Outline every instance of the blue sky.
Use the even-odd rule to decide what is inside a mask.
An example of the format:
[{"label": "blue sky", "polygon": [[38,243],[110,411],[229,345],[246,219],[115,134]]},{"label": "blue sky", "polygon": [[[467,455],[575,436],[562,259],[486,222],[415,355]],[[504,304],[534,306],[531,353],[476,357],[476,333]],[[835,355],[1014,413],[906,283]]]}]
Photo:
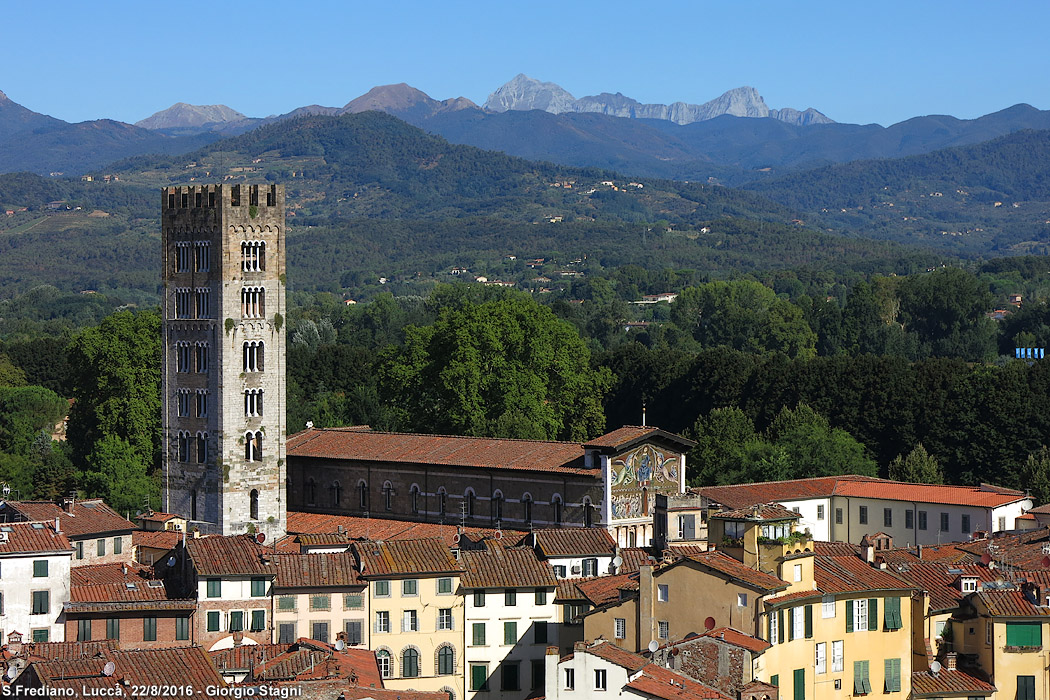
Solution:
[{"label": "blue sky", "polygon": [[734,87],[754,85],[770,107],[816,108],[837,121],[890,124],[917,115],[946,114],[969,119],[1022,102],[1050,110],[1050,54],[1044,34],[1050,23],[1050,3],[1042,2],[786,2],[623,1],[441,2],[267,2],[140,2],[4,2],[4,28],[0,46],[0,90],[25,107],[70,121],[109,117],[132,123],[176,102],[227,105],[252,117],[279,114],[310,103],[339,107],[376,85],[405,82],[438,99],[463,96],[482,104],[489,93],[518,73],[560,85],[576,96],[618,91],[643,102],[705,102]]}]

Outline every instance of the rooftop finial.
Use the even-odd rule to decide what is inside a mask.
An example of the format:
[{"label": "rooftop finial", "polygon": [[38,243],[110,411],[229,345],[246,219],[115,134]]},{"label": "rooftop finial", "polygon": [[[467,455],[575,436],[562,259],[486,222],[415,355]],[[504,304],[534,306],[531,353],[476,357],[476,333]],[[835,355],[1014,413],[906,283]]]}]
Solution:
[{"label": "rooftop finial", "polygon": [[643,428],[647,426],[646,419],[646,404],[643,400],[642,413],[642,420],[641,424]]}]

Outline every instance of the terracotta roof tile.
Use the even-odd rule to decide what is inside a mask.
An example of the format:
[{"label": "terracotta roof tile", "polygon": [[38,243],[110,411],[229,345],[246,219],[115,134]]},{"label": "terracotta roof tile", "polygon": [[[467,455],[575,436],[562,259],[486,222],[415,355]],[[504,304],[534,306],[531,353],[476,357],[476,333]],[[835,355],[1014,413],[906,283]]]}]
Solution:
[{"label": "terracotta roof tile", "polygon": [[217,670],[221,672],[225,670],[246,670],[254,667],[287,651],[293,645],[285,644],[257,644],[253,645],[244,645],[208,652]]},{"label": "terracotta roof tile", "polygon": [[658,439],[669,440],[679,445],[682,449],[687,450],[696,443],[679,435],[651,426],[623,426],[588,442],[583,446],[588,449],[599,449],[605,452],[618,451],[645,440]]},{"label": "terracotta roof tile", "polygon": [[196,599],[179,599],[169,596],[163,581],[154,579],[152,568],[133,563],[128,565],[114,564],[92,565],[72,568],[71,574],[70,600],[63,605],[66,613],[106,611],[170,609],[183,610],[196,608]]},{"label": "terracotta roof tile", "polygon": [[132,533],[132,541],[134,546],[162,550],[169,550],[174,548],[182,538],[182,532],[164,530],[162,531],[136,531]]},{"label": "terracotta roof tile", "polygon": [[912,693],[916,696],[932,696],[939,697],[956,694],[963,695],[987,695],[996,692],[995,686],[962,670],[950,670],[943,667],[936,677],[927,671],[913,672],[911,677],[912,683]]},{"label": "terracotta roof tile", "polygon": [[763,602],[770,605],[777,605],[790,602],[820,597],[824,594],[819,590],[807,590],[805,591],[797,591],[769,598],[765,598]]},{"label": "terracotta roof tile", "polygon": [[581,647],[576,647],[573,651],[588,653],[628,670],[629,674],[637,673],[649,664],[649,660],[639,655],[624,649],[610,642],[598,642]]},{"label": "terracotta roof tile", "polygon": [[578,589],[577,584],[584,581],[598,577],[591,577],[586,579],[574,578],[576,579],[558,579],[557,584],[557,590],[555,596],[555,601],[559,602],[566,601],[583,601],[587,599],[582,592]]},{"label": "terracotta roof tile", "polygon": [[600,606],[619,601],[621,597],[620,590],[633,591],[638,591],[638,579],[637,574],[622,574],[613,576],[604,576],[585,579],[576,579],[576,587],[580,594],[594,606]]},{"label": "terracotta roof tile", "polygon": [[437,539],[421,539],[419,540],[396,540],[392,541],[355,543],[354,548],[364,568],[360,575],[365,578],[435,574],[459,574],[463,569],[452,555],[445,543]]},{"label": "terracotta roof tile", "polygon": [[181,519],[182,516],[175,514],[150,511],[151,512],[139,514],[138,519],[142,521],[166,523],[171,520],[177,519]]},{"label": "terracotta roof tile", "polygon": [[735,559],[719,551],[712,551],[684,557],[684,560],[695,562],[752,587],[762,590],[771,591],[781,590],[788,587],[788,584],[777,577],[750,568]]},{"label": "terracotta roof tile", "polygon": [[434,464],[489,469],[516,469],[591,475],[600,479],[601,470],[583,467],[584,448],[578,443],[375,432],[355,430],[314,428],[287,437],[287,453],[290,458],[305,457],[393,463]]},{"label": "terracotta roof tile", "polygon": [[282,554],[271,557],[276,569],[275,588],[324,587],[350,587],[367,585],[359,577],[356,558],[353,553],[348,552],[321,554]]},{"label": "terracotta roof tile", "polygon": [[967,595],[954,585],[961,576],[976,577],[980,582],[994,581],[997,577],[997,573],[981,565],[958,565],[936,562],[913,562],[891,565],[892,570],[900,577],[910,582],[914,588],[929,591],[931,612],[954,609],[958,606],[959,600]]},{"label": "terracotta roof tile", "polygon": [[97,641],[77,642],[73,641],[61,642],[39,642],[23,644],[23,656],[30,661],[42,660],[47,661],[55,661],[88,658],[100,655],[106,650],[114,650],[119,648],[119,642],[115,640],[101,640]]},{"label": "terracotta roof tile", "polygon": [[68,513],[58,504],[48,501],[7,501],[2,509],[16,511],[24,520],[47,521],[54,521],[56,517],[60,518],[61,530],[73,540],[86,537],[121,532],[131,532],[139,528],[136,525],[118,514],[100,499],[88,499],[74,501],[72,513]]},{"label": "terracotta roof tile", "polygon": [[761,653],[772,646],[769,642],[752,636],[746,633],[730,627],[718,627],[703,634],[702,637],[707,637],[721,640],[738,647],[744,648],[756,653]]},{"label": "terracotta roof tile", "polygon": [[985,590],[973,596],[983,603],[992,617],[1050,617],[1050,607],[1035,604],[1033,599],[1020,590]]},{"label": "terracotta roof tile", "polygon": [[1046,528],[1014,533],[997,533],[990,538],[954,545],[957,549],[974,554],[978,559],[987,552],[993,561],[1015,568],[1030,570],[1045,569],[1042,562],[1047,556],[1042,550],[1043,546],[1050,543],[1050,531]]},{"label": "terracotta roof tile", "polygon": [[906,590],[913,589],[914,585],[888,570],[881,570],[873,567],[856,556],[827,556],[815,555],[814,560],[814,578],[818,589],[827,594],[850,593],[878,590]]},{"label": "terracotta roof tile", "polygon": [[529,535],[526,540],[534,536],[538,550],[546,557],[593,556],[613,556],[616,548],[616,544],[609,532],[603,528],[547,528],[537,530]]},{"label": "terracotta roof tile", "polygon": [[800,514],[778,503],[767,503],[763,504],[755,504],[742,508],[719,512],[711,515],[712,518],[725,519],[742,519],[752,521],[763,521],[793,519],[800,519]]},{"label": "terracotta roof tile", "polygon": [[[454,544],[453,540],[458,530],[455,524],[421,523],[354,516],[307,513],[294,511],[287,514],[287,529],[289,533],[300,534],[338,534],[340,526],[352,540],[392,540],[440,538],[450,547]],[[465,527],[462,532],[475,540],[485,537],[495,536],[497,530],[487,528]]]},{"label": "terracotta roof tile", "polygon": [[641,674],[628,683],[626,687],[645,695],[663,700],[728,700],[728,696],[687,676],[653,664],[649,664],[642,669]]},{"label": "terracotta roof tile", "polygon": [[269,552],[250,535],[233,535],[231,536],[212,536],[187,539],[186,548],[199,576],[274,575],[274,567],[265,560]]},{"label": "terracotta roof tile", "polygon": [[742,508],[758,503],[780,502],[786,500],[797,500],[807,498],[829,497],[833,492],[839,479],[866,479],[858,476],[820,477],[782,481],[759,482],[746,484],[702,487],[698,490],[700,494],[730,509]]},{"label": "terracotta roof tile", "polygon": [[0,526],[0,533],[7,535],[7,541],[0,541],[0,557],[7,554],[54,553],[67,553],[72,554],[73,548],[64,532],[55,532],[53,520],[44,522],[33,522],[5,523]]},{"label": "terracotta roof tile", "polygon": [[460,557],[460,562],[465,572],[460,582],[464,588],[553,588],[558,585],[550,563],[538,560],[534,550],[526,547],[507,547],[496,541],[488,540],[483,543],[484,550],[462,550]]}]

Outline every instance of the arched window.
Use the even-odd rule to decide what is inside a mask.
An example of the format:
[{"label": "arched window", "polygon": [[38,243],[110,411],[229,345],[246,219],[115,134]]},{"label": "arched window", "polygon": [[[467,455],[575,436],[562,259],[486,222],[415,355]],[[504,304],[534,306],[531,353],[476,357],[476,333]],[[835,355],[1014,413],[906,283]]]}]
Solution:
[{"label": "arched window", "polygon": [[389,651],[385,650],[380,650],[376,652],[376,656],[380,673],[382,678],[391,678],[391,655]]},{"label": "arched window", "polygon": [[454,690],[447,686],[442,687],[440,692],[445,692],[449,700],[456,700],[456,695]]},{"label": "arched window", "polygon": [[263,287],[251,286],[242,287],[241,295],[242,317],[247,318],[265,318],[265,290]]},{"label": "arched window", "polygon": [[247,389],[244,391],[245,413],[245,417],[257,417],[263,415],[263,389]]},{"label": "arched window", "polygon": [[191,520],[198,520],[197,509],[197,502],[198,498],[196,489],[191,492]]},{"label": "arched window", "polygon": [[384,510],[388,511],[392,511],[393,499],[394,490],[390,481],[386,481],[383,485]]},{"label": "arched window", "polygon": [[642,504],[641,502],[642,512],[643,516],[649,516],[649,504],[648,489],[643,486],[641,496]]},{"label": "arched window", "polygon": [[584,521],[585,527],[593,527],[593,510],[589,496],[583,499]]},{"label": "arched window", "polygon": [[466,516],[469,518],[473,518],[475,513],[475,495],[473,489],[467,489],[464,496],[466,503]]},{"label": "arched window", "polygon": [[262,452],[263,434],[261,431],[253,432],[249,431],[244,434],[245,448],[245,461],[262,461]]},{"label": "arched window", "polygon": [[441,516],[445,516],[447,512],[447,493],[445,487],[440,487],[438,490],[438,499],[439,513]]},{"label": "arched window", "polygon": [[418,485],[413,484],[410,489],[410,503],[411,511],[414,515],[419,513],[419,499],[420,491]]},{"label": "arched window", "polygon": [[533,518],[532,511],[533,502],[530,494],[527,493],[523,495],[521,500],[523,513],[524,522],[528,525],[532,523]]},{"label": "arched window", "polygon": [[420,676],[419,655],[419,651],[413,648],[406,648],[402,655],[402,677],[407,678],[413,678]]},{"label": "arched window", "polygon": [[316,483],[313,477],[309,477],[305,483],[305,493],[306,503],[313,505],[316,501]]},{"label": "arched window", "polygon": [[360,480],[358,485],[359,507],[362,510],[368,510],[369,505],[368,490],[366,482],[364,480]]},{"label": "arched window", "polygon": [[264,370],[264,345],[263,341],[247,341],[243,343],[243,372],[260,372]]},{"label": "arched window", "polygon": [[249,517],[252,520],[259,520],[259,492],[255,489],[250,490]]},{"label": "arched window", "polygon": [[492,497],[491,506],[491,515],[493,522],[500,522],[503,518],[503,512],[504,498],[501,491],[497,490]]},{"label": "arched window", "polygon": [[438,648],[436,661],[437,671],[438,675],[451,675],[455,674],[455,652],[453,647],[448,644],[444,644]]},{"label": "arched window", "polygon": [[196,437],[196,452],[197,462],[200,464],[206,464],[208,456],[208,432],[197,432]]},{"label": "arched window", "polygon": [[177,461],[182,462],[189,462],[190,440],[190,433],[187,431],[180,431],[177,435]]},{"label": "arched window", "polygon": [[265,262],[265,242],[259,241],[241,241],[242,261],[242,271],[246,272],[263,271],[266,269]]},{"label": "arched window", "polygon": [[332,505],[336,507],[340,506],[341,498],[341,485],[339,481],[334,481],[331,486],[330,490],[332,498]]},{"label": "arched window", "polygon": [[561,526],[563,519],[563,502],[560,495],[555,495],[552,499],[551,503],[553,512],[553,523],[557,526]]}]

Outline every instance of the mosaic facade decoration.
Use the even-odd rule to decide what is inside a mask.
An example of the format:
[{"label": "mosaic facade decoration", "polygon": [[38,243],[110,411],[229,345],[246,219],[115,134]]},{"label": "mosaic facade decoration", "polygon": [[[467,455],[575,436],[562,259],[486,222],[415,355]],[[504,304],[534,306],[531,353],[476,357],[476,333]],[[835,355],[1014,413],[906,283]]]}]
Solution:
[{"label": "mosaic facade decoration", "polygon": [[613,520],[621,520],[651,517],[657,492],[675,496],[679,493],[681,460],[681,455],[646,444],[632,451],[616,457],[610,460],[610,477],[612,516]]}]

